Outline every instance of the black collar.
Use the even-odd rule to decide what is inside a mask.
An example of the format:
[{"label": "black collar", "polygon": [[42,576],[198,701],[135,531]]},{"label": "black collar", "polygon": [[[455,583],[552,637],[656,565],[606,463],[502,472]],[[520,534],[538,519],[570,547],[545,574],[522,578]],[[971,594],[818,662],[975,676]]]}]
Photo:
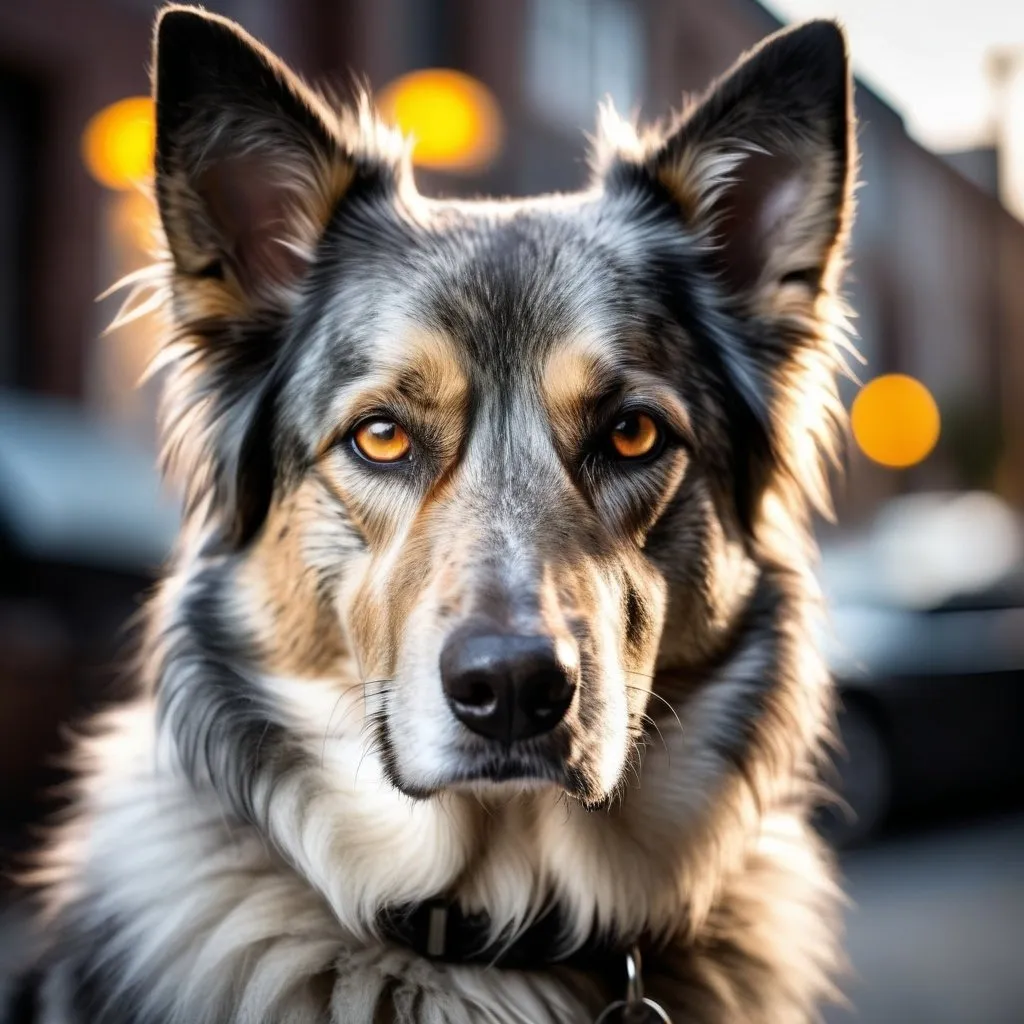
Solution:
[{"label": "black collar", "polygon": [[467,914],[454,903],[444,899],[438,899],[386,912],[382,917],[382,933],[391,941],[410,948],[422,957],[442,963],[489,966],[514,970],[539,970],[561,965],[604,975],[614,983],[625,976],[625,956],[636,942],[626,942],[595,932],[579,947],[567,951],[565,919],[557,907],[545,913],[526,928],[510,943],[503,941],[489,942],[490,920],[487,914]]}]

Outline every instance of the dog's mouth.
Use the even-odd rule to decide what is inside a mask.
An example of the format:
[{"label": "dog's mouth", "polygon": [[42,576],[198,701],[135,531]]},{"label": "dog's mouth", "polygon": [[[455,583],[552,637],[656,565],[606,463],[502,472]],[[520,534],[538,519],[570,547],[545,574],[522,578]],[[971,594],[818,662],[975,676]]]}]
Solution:
[{"label": "dog's mouth", "polygon": [[563,759],[509,751],[498,755],[473,755],[466,758],[464,764],[453,776],[447,788],[458,788],[464,786],[475,789],[486,788],[491,785],[520,784],[527,786],[553,785],[566,787],[570,776]]},{"label": "dog's mouth", "polygon": [[582,800],[588,799],[587,787],[581,783],[582,774],[568,766],[540,759],[513,756],[506,758],[489,758],[467,763],[449,776],[429,787],[411,786],[395,780],[399,789],[408,796],[417,799],[428,799],[446,792],[466,792],[478,795],[513,795],[530,790],[556,789]]},{"label": "dog's mouth", "polygon": [[[409,797],[427,799],[445,792],[463,791],[481,794],[512,794],[524,790],[554,788],[582,800],[591,798],[585,772],[576,764],[571,752],[572,744],[570,730],[564,727],[551,734],[508,746],[471,742],[463,747],[451,750],[446,760],[450,767],[431,780],[430,785],[420,785],[403,780],[394,769],[389,772],[393,784]],[[390,749],[390,738],[384,736],[385,764],[395,765],[396,761]]]}]

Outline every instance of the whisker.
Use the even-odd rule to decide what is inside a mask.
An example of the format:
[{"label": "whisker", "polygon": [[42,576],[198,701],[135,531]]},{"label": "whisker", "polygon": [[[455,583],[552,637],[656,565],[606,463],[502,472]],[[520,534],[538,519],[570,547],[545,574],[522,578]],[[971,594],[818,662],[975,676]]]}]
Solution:
[{"label": "whisker", "polygon": [[655,691],[626,684],[626,689],[638,692],[642,692],[648,694],[655,699],[659,701],[667,707],[675,719],[680,731],[684,731],[682,725],[681,720],[674,706],[667,700]]},{"label": "whisker", "polygon": [[[329,738],[333,738],[330,732],[333,719],[342,700],[355,689],[366,686],[361,682],[355,682],[342,687],[339,692],[336,700],[333,705],[325,726],[321,752],[320,767],[323,768],[324,764],[327,743]],[[346,716],[342,716],[341,722],[344,722]],[[345,714],[351,713],[351,709]]]},{"label": "whisker", "polygon": [[[380,687],[374,696],[379,696],[386,692],[386,686],[394,680],[390,677],[382,677],[377,679],[361,680],[341,687],[325,724],[320,757],[320,768],[324,769],[328,739],[341,739],[344,724],[353,711],[359,707],[358,702],[351,704],[339,720],[337,731],[332,731],[332,725],[339,706],[344,699],[357,689],[363,689],[365,718],[359,733],[365,732],[368,724],[372,725],[378,712],[372,710],[366,711],[366,691],[371,687]],[[369,748],[365,748],[363,754],[365,758]]]},{"label": "whisker", "polygon": [[352,687],[349,686],[342,689],[339,693],[336,700],[333,705],[325,726],[320,759],[320,766],[321,770],[324,768],[327,742],[330,731],[331,722],[343,698],[351,691]]},{"label": "whisker", "polygon": [[[362,706],[364,713],[364,722],[360,729],[360,733],[365,730],[366,722],[366,718],[376,714],[379,709],[372,708],[368,707],[368,694],[364,694],[364,700]],[[345,722],[347,718],[354,710],[358,710],[359,704],[353,704],[346,712],[339,722],[339,734],[340,736],[341,727]],[[386,686],[382,686],[371,694],[375,700],[380,700],[387,694],[388,690]],[[377,684],[389,682],[390,680],[381,680],[369,681]]]},{"label": "whisker", "polygon": [[671,752],[660,728],[658,724],[650,715],[644,714],[642,719],[651,726],[656,731],[665,750],[669,757],[669,765],[671,768]]},{"label": "whisker", "polygon": [[367,710],[360,732],[362,751],[353,777],[357,781],[362,764],[370,753],[379,751],[380,743],[381,726],[386,722],[386,704],[385,699],[389,691],[389,684],[393,682],[393,678],[386,677],[365,681],[364,686],[375,686],[379,688],[374,695],[382,700],[380,706]]},{"label": "whisker", "polygon": [[[375,728],[367,731],[361,754],[354,773],[354,781],[358,782],[358,777],[362,764],[367,756],[374,751],[379,742],[379,729]],[[377,725],[381,724],[377,721],[377,715],[375,712],[372,724]]]},{"label": "whisker", "polygon": [[636,676],[644,679],[651,680],[655,679],[656,675],[652,674],[643,673],[632,670],[623,670],[627,675],[631,675]]},{"label": "whisker", "polygon": [[345,727],[350,716],[359,709],[359,704],[353,703],[347,708],[345,712],[338,721],[337,731],[332,738],[340,739],[344,735]]}]

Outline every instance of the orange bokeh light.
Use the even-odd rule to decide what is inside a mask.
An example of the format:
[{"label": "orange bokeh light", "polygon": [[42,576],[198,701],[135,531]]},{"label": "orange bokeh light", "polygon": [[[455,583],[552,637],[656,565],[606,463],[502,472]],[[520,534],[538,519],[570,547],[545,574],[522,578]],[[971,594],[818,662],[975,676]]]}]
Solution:
[{"label": "orange bokeh light", "polygon": [[852,431],[857,444],[867,457],[880,464],[892,468],[907,468],[920,462],[930,454],[939,438],[941,426],[940,413],[934,398],[925,386],[914,378],[901,374],[890,374],[876,378],[863,387],[854,401],[851,412]]},{"label": "orange bokeh light", "polygon": [[393,82],[377,98],[382,115],[415,139],[413,162],[428,168],[452,171],[475,171],[486,167],[499,153],[503,133],[501,113],[496,99],[484,85],[468,75],[448,69],[424,69],[409,73]]},{"label": "orange bokeh light", "polygon": [[111,104],[92,117],[85,128],[82,140],[83,159],[88,170],[95,180],[106,187],[119,190],[127,189],[152,176],[155,145],[155,123],[153,103],[149,97],[130,97]]}]

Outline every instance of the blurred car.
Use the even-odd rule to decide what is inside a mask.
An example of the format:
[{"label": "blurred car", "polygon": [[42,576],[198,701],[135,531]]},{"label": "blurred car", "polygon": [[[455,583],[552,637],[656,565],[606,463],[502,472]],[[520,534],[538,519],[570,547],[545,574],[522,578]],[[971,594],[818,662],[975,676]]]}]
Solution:
[{"label": "blurred car", "polygon": [[840,846],[865,841],[889,824],[931,816],[964,814],[1019,803],[1024,795],[1024,757],[1020,754],[1024,726],[1024,527],[1015,513],[995,496],[983,493],[915,494],[886,505],[866,534],[823,547],[822,582],[829,608],[825,645],[841,695],[840,730],[843,749],[836,758],[839,793],[845,805],[825,813],[823,831]]},{"label": "blurred car", "polygon": [[125,640],[125,623],[138,608],[139,596],[152,582],[153,572],[169,551],[177,523],[177,506],[163,496],[151,453],[133,439],[96,421],[80,408],[59,400],[0,389],[0,814],[0,875],[7,866],[7,857],[24,836],[24,826],[39,814],[39,797],[58,777],[52,760],[61,747],[59,728],[113,694]]}]

